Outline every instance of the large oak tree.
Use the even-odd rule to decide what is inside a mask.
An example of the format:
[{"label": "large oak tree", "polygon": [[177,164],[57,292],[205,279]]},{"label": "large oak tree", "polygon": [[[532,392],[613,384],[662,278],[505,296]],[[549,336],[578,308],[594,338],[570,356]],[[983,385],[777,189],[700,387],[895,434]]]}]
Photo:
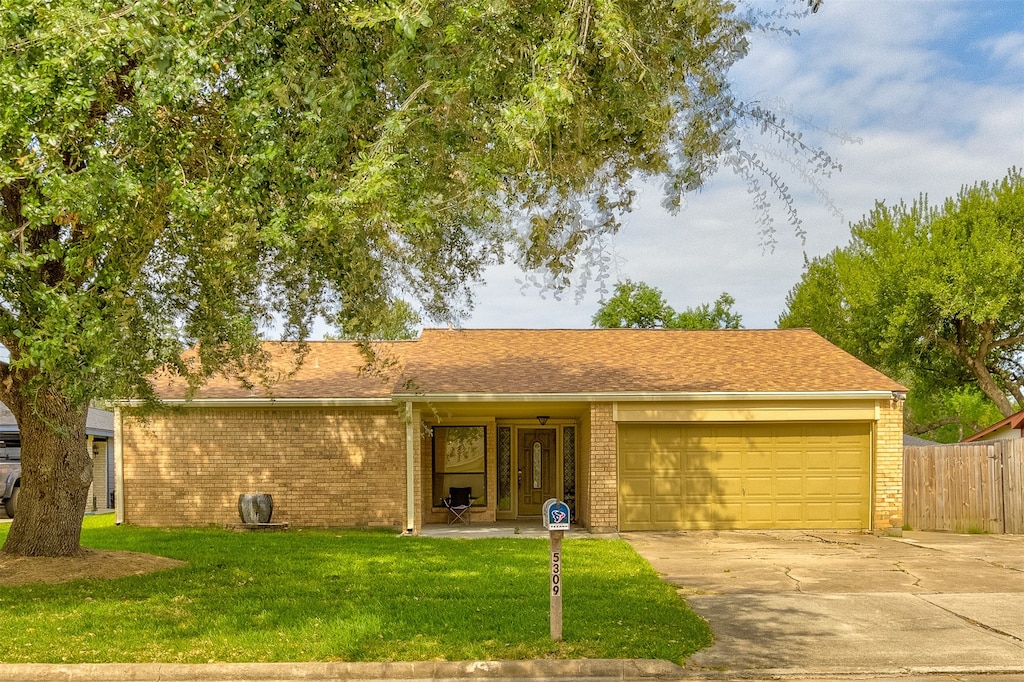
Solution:
[{"label": "large oak tree", "polygon": [[413,298],[434,319],[450,318],[469,305],[469,288],[484,266],[511,253],[525,267],[547,270],[556,287],[629,208],[636,178],[662,177],[672,205],[730,158],[750,173],[766,170],[758,158],[740,151],[738,132],[750,125],[773,133],[815,170],[835,166],[757,105],[737,101],[730,89],[728,68],[747,53],[749,31],[773,25],[719,0],[226,0],[212,3],[183,0],[3,0],[0,15],[0,340],[11,355],[0,366],[0,397],[15,413],[23,435],[21,504],[3,551],[31,555],[75,554],[91,471],[84,435],[87,406],[95,399],[152,399],[147,377],[158,369],[182,374],[195,386],[212,373],[260,363],[258,339],[273,323],[286,339],[304,339],[317,315],[333,319],[347,335],[379,328],[401,297]]}]

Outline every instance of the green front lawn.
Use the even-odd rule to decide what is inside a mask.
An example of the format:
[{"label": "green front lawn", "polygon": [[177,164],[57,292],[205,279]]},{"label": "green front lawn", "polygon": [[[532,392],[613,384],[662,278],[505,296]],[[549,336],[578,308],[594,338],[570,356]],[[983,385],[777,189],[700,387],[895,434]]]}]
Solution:
[{"label": "green front lawn", "polygon": [[[283,533],[238,533],[217,529],[150,529],[114,526],[112,515],[86,518],[82,539],[87,548],[144,552],[186,560],[189,566],[142,576],[51,585],[0,586],[0,662],[119,662],[481,660],[540,658],[658,658],[678,662],[711,642],[711,631],[624,541],[570,539],[564,542],[564,643],[554,643],[548,636],[548,545],[547,540],[400,538],[392,532],[296,530]],[[9,525],[0,526],[1,542]]]}]

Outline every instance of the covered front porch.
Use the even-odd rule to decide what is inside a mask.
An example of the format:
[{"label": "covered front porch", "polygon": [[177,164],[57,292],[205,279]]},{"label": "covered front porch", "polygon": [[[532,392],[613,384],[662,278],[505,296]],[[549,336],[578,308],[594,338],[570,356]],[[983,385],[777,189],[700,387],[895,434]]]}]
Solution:
[{"label": "covered front porch", "polygon": [[[412,446],[416,451],[411,458],[416,520],[408,529],[423,534],[460,534],[464,536],[508,536],[541,533],[541,510],[545,501],[554,497],[567,503],[578,528],[589,527],[591,493],[589,460],[593,405],[587,402],[531,396],[532,400],[491,401],[475,396],[473,401],[406,404]],[[453,488],[469,488],[474,499],[468,525],[446,526],[450,515],[443,502]]]}]

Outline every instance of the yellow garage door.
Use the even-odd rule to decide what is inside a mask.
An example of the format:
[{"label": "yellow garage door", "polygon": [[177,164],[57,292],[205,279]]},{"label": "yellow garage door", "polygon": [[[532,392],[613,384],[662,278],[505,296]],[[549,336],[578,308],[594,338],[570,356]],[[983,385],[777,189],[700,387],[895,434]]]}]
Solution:
[{"label": "yellow garage door", "polygon": [[730,529],[868,529],[870,512],[870,424],[825,423],[785,424],[655,425],[622,425],[618,433],[619,525],[621,530]]}]

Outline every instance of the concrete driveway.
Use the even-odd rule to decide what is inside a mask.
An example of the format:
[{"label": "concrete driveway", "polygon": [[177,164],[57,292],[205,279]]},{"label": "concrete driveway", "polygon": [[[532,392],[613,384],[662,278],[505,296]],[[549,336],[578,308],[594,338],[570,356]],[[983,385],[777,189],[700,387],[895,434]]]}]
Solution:
[{"label": "concrete driveway", "polygon": [[866,534],[791,531],[625,533],[621,534],[682,594],[697,613],[708,620],[717,638],[714,645],[689,659],[689,670],[843,674],[847,673],[996,672],[1024,674],[1024,536],[968,535],[908,532],[901,538],[881,538]]}]

